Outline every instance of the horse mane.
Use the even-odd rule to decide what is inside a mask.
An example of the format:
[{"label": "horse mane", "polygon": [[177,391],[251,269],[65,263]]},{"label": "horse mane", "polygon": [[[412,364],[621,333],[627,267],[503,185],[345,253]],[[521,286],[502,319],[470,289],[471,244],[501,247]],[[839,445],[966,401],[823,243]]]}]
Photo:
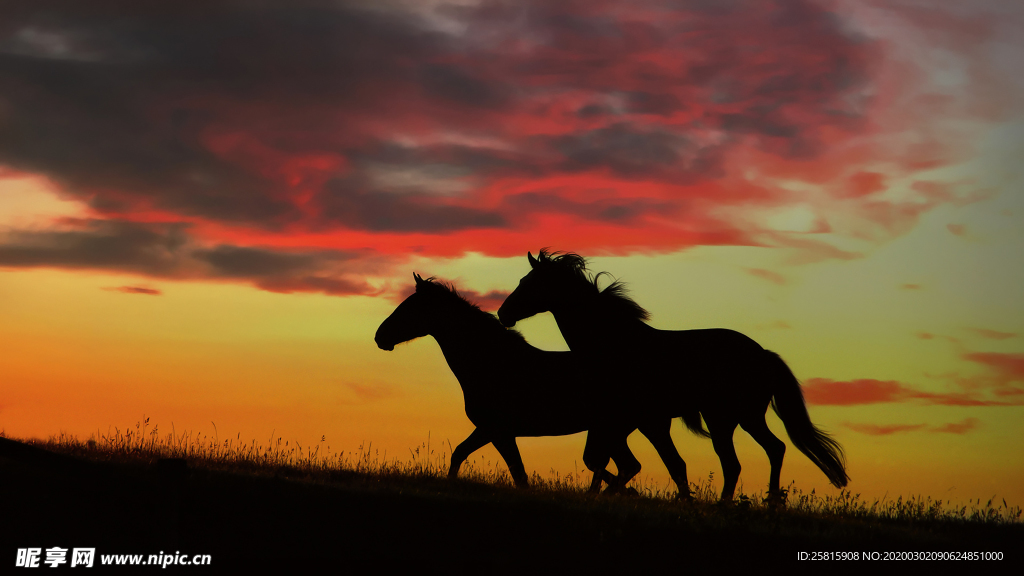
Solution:
[{"label": "horse mane", "polygon": [[453,283],[429,277],[416,284],[416,291],[436,295],[455,303],[456,307],[461,307],[466,311],[468,316],[481,323],[487,325],[489,329],[512,336],[525,343],[525,338],[517,329],[506,328],[494,314],[484,311],[476,304],[470,301],[457,290]]},{"label": "horse mane", "polygon": [[645,322],[650,319],[650,313],[628,295],[628,289],[623,281],[616,280],[602,290],[599,286],[599,280],[602,275],[611,275],[605,270],[594,275],[589,275],[586,259],[577,254],[569,252],[552,252],[547,248],[542,248],[537,259],[539,265],[555,270],[572,281],[587,286],[587,290],[597,295],[600,304],[614,314]]}]

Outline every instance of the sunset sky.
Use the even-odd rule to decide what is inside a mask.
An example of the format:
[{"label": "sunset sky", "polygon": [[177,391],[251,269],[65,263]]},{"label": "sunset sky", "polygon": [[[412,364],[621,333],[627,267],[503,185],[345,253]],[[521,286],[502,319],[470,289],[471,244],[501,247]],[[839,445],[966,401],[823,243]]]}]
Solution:
[{"label": "sunset sky", "polygon": [[[421,0],[139,3],[59,0],[4,3],[0,10],[0,429],[14,438],[106,434],[149,417],[159,428],[267,442],[272,436],[352,452],[364,443],[400,459],[429,438],[433,448],[458,444],[472,430],[457,382],[430,337],[381,352],[372,336],[420,274],[450,280],[486,310],[495,310],[529,268],[525,253],[545,247],[579,253],[627,284],[659,329],[733,328],[780,354],[802,381],[812,419],[846,447],[852,491],[867,498],[921,495],[956,501],[996,496],[1024,506],[1024,9],[1018,1],[557,1]],[[582,470],[583,435],[519,440],[528,472]],[[674,424],[674,436],[693,480],[722,473],[711,445]],[[747,434],[736,431],[743,491],[767,487],[768,458]],[[790,448],[781,478],[807,491],[837,492],[807,458]],[[528,341],[544,349],[566,349],[550,314],[519,323]],[[671,480],[648,442],[638,433],[629,439],[649,481],[665,489]],[[769,426],[786,440],[781,421],[769,413]],[[491,446],[482,458],[500,460]]]}]

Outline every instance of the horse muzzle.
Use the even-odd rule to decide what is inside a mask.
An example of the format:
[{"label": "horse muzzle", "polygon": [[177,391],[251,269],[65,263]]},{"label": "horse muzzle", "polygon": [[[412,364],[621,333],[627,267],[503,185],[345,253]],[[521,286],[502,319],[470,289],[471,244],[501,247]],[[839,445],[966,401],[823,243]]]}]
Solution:
[{"label": "horse muzzle", "polygon": [[379,334],[375,336],[375,342],[380,349],[387,351],[393,351],[395,347],[394,343],[387,342],[382,339]]}]

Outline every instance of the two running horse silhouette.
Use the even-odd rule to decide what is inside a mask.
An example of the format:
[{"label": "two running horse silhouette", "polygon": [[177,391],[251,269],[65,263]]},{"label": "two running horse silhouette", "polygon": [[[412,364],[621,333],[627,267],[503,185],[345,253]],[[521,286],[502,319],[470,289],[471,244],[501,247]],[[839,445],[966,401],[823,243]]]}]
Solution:
[{"label": "two running horse silhouette", "polygon": [[[843,452],[838,443],[811,423],[797,379],[780,357],[739,332],[723,329],[672,331],[655,329],[646,324],[649,314],[627,295],[623,283],[615,282],[601,290],[582,256],[541,251],[537,258],[527,254],[531,269],[498,310],[498,319],[467,302],[450,286],[416,276],[416,289],[379,328],[375,339],[380,348],[391,351],[396,344],[427,335],[434,336],[464,391],[467,416],[478,428],[454,450],[449,476],[455,478],[462,463],[474,451],[491,441],[505,460],[518,487],[529,484],[515,440],[519,436],[563,435],[588,430],[583,462],[594,474],[591,490],[599,490],[603,480],[611,491],[619,491],[641,468],[626,444],[626,437],[637,428],[653,443],[675,482],[681,499],[691,497],[685,466],[669,435],[672,418],[679,417],[693,433],[710,438],[723,467],[723,500],[732,500],[741,469],[731,437],[739,425],[765,449],[771,465],[768,500],[781,502],[780,475],[786,445],[770,432],[764,418],[769,404],[780,417],[793,444],[811,459],[837,488],[848,484]],[[540,312],[552,313],[571,352],[546,352],[530,346],[517,331],[504,328]],[[618,477],[605,470],[610,459],[615,459]]]}]

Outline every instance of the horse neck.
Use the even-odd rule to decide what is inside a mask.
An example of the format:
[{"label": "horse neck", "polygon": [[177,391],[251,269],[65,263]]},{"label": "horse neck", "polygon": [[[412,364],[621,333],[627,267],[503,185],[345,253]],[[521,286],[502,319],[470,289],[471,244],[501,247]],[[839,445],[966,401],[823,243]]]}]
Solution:
[{"label": "horse neck", "polygon": [[608,346],[618,347],[623,339],[636,336],[650,327],[640,320],[605,313],[594,296],[583,298],[571,300],[551,310],[564,339],[571,350],[580,351],[597,349]]},{"label": "horse neck", "polygon": [[510,339],[502,328],[490,326],[479,318],[466,314],[451,318],[443,326],[439,326],[430,332],[437,342],[447,362],[464,390],[471,388],[476,380],[473,376],[492,370],[502,361],[511,350]]}]

